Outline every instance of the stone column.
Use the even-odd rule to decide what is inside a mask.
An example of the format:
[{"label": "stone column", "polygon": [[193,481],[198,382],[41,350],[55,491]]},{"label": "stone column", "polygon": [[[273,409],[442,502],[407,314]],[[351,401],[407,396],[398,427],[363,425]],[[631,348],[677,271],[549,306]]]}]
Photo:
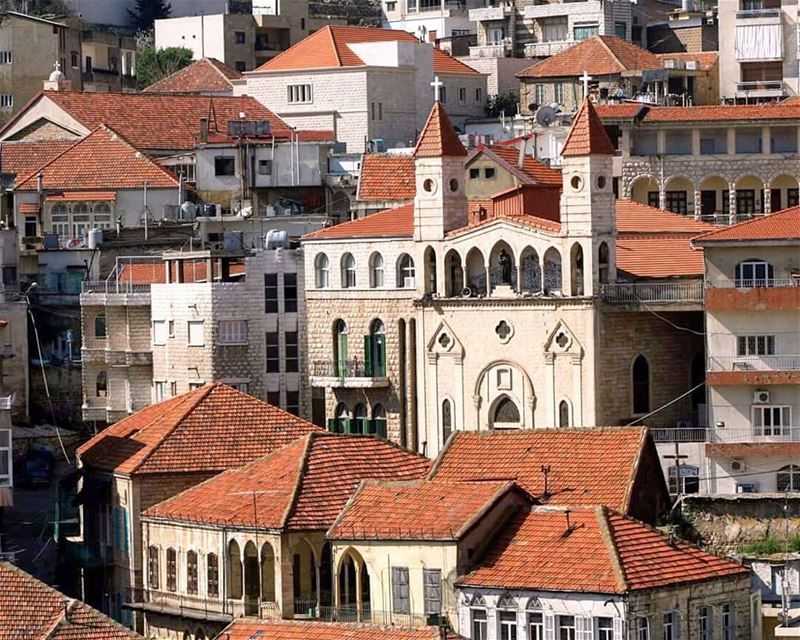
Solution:
[{"label": "stone column", "polygon": [[573,379],[573,426],[583,426],[583,421],[582,373],[582,358],[580,354],[572,354],[571,360]]},{"label": "stone column", "polygon": [[363,610],[361,572],[361,565],[354,562],[355,570],[355,579],[356,583],[355,587],[356,599],[356,603],[357,621],[360,622],[363,620]]},{"label": "stone column", "polygon": [[736,205],[736,182],[729,182],[729,222],[733,225],[736,221],[737,208]]},{"label": "stone column", "polygon": [[771,189],[769,183],[764,183],[763,194],[762,211],[764,215],[769,215],[771,212]]},{"label": "stone column", "polygon": [[700,220],[702,216],[702,194],[700,190],[694,190],[694,216],[695,220]]},{"label": "stone column", "polygon": [[490,268],[491,262],[490,263],[491,254],[487,257],[487,261],[484,266],[486,277],[486,295],[490,296],[492,291],[491,274]]},{"label": "stone column", "polygon": [[315,561],[315,567],[316,589],[316,605],[317,615],[320,616],[321,608],[321,574],[321,567],[320,563]]},{"label": "stone column", "polygon": [[545,398],[547,398],[549,418],[549,426],[554,429],[557,425],[557,415],[555,393],[555,371],[554,367],[555,361],[555,354],[551,353],[545,353],[544,356],[546,372],[545,375]]}]

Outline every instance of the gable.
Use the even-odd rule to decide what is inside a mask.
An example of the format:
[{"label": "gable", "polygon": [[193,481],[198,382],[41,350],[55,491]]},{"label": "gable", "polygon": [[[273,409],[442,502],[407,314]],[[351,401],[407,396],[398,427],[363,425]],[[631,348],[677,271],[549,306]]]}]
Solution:
[{"label": "gable", "polygon": [[631,484],[627,501],[627,510],[626,514],[644,522],[654,522],[670,507],[670,500],[668,490],[660,462],[657,450],[651,435],[648,434],[644,441],[637,464],[635,475]]},{"label": "gable", "polygon": [[45,118],[41,118],[15,133],[12,137],[7,138],[8,140],[21,141],[64,140],[76,140],[80,138],[78,134],[57,123]]}]

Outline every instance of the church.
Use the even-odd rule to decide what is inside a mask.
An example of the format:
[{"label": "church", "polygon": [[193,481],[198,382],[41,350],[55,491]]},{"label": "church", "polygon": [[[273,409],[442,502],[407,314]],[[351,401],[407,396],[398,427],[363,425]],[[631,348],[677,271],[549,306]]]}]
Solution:
[{"label": "church", "polygon": [[[561,196],[557,216],[530,198],[469,200],[465,192],[467,153],[440,102],[435,102],[413,154],[416,191],[413,202],[304,236],[312,418],[334,431],[380,435],[428,456],[436,456],[454,431],[559,428],[629,424],[692,388],[693,362],[704,353],[701,332],[680,330],[683,324],[702,324],[702,309],[665,303],[655,315],[641,305],[614,306],[604,294],[620,286],[635,287],[675,281],[668,263],[664,274],[647,272],[654,243],[618,256],[620,228],[638,227],[689,252],[689,237],[661,229],[696,224],[692,220],[617,199],[611,186],[614,149],[591,102],[583,102],[563,147]],[[658,424],[673,427],[686,414],[700,415],[695,398],[687,397],[655,415]],[[673,263],[681,261],[681,251],[669,251]],[[618,222],[618,209],[625,211],[625,223]],[[702,270],[685,276],[701,278]]]}]

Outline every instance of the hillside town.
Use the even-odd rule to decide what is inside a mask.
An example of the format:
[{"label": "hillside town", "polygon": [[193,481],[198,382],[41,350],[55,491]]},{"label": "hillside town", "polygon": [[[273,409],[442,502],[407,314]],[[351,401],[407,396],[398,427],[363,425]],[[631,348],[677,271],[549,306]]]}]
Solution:
[{"label": "hillside town", "polygon": [[789,640],[800,637],[800,11],[796,0],[0,0],[0,640]]}]

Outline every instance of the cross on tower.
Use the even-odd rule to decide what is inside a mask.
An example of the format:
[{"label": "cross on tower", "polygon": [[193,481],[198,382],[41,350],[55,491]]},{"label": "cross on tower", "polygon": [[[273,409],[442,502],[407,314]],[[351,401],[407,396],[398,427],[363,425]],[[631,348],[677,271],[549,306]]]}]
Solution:
[{"label": "cross on tower", "polygon": [[588,96],[588,89],[589,81],[593,79],[592,77],[588,75],[588,72],[584,69],[583,74],[580,78],[583,84],[583,96],[585,100]]},{"label": "cross on tower", "polygon": [[440,96],[441,88],[443,87],[444,83],[440,80],[438,76],[435,76],[433,81],[429,84],[434,88],[434,96],[435,102],[440,102]]}]

